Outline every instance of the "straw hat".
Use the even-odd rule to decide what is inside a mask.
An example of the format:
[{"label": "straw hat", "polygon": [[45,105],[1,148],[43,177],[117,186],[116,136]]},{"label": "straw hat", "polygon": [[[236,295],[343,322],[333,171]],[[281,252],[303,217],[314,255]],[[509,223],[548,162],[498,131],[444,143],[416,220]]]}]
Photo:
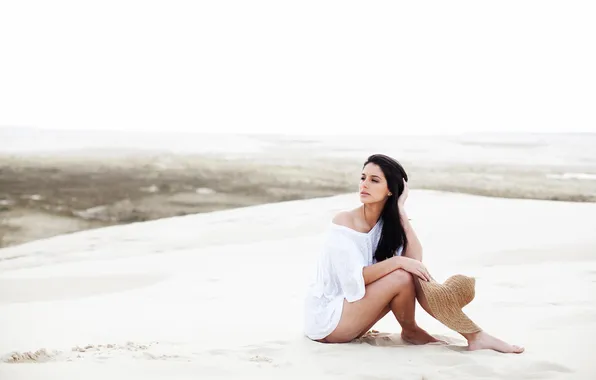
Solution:
[{"label": "straw hat", "polygon": [[429,281],[418,281],[422,291],[428,302],[429,307],[433,317],[454,331],[462,333],[474,333],[482,330],[462,311],[462,308],[468,304],[474,299],[475,293],[475,279],[464,275],[454,275],[441,284],[432,279]]}]

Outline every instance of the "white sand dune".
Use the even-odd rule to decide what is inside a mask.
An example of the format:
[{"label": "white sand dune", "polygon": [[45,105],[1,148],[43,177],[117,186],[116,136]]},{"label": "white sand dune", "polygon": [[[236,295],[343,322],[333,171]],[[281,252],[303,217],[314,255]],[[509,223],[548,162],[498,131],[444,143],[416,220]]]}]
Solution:
[{"label": "white sand dune", "polygon": [[523,355],[504,355],[490,351],[466,352],[462,338],[419,310],[418,322],[432,333],[447,340],[451,345],[409,346],[400,340],[398,324],[389,315],[374,328],[381,331],[351,344],[327,345],[311,342],[302,335],[302,298],[305,280],[331,216],[339,210],[357,206],[357,197],[352,194],[330,198],[266,205],[81,232],[0,250],[0,380],[61,378],[66,379],[193,379],[209,377],[258,378],[304,377],[354,379],[596,379],[595,349],[596,329],[596,204],[500,199],[412,190],[408,204],[409,213],[425,248],[425,262],[439,281],[457,272],[477,277],[477,297],[465,310],[480,326],[500,337],[527,347]]}]

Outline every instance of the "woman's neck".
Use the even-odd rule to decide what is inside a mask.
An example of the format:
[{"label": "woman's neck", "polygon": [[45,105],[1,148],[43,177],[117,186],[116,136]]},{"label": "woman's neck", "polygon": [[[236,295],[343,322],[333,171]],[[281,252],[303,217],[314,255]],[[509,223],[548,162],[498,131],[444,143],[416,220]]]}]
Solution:
[{"label": "woman's neck", "polygon": [[366,204],[361,205],[361,215],[367,224],[372,228],[378,221],[380,217],[384,207],[384,202],[378,202],[380,203]]}]

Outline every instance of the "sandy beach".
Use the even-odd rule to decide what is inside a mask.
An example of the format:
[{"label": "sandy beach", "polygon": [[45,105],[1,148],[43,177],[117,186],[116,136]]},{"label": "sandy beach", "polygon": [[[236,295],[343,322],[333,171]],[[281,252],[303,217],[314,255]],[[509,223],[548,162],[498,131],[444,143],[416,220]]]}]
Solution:
[{"label": "sandy beach", "polygon": [[[596,6],[596,2],[478,2],[214,1],[155,2],[122,0],[97,3],[78,1],[4,1],[0,6],[0,87],[0,380],[190,380],[217,378],[383,380],[596,380],[596,70]],[[329,335],[351,286],[337,276],[320,276],[315,290],[338,286],[325,318],[306,318],[306,322],[332,322],[319,335],[334,341],[348,340],[388,302],[394,310],[349,344],[324,344],[306,338],[305,309],[318,304],[306,297],[316,266],[357,276],[358,298],[363,293],[358,270],[349,261],[370,264],[372,248],[385,258],[399,245],[391,234],[392,218],[375,218],[384,199],[403,201],[402,179],[407,181],[408,256],[418,258],[422,244],[424,266],[406,259],[383,263],[362,275],[373,287],[353,315],[347,306],[341,327]],[[487,334],[461,336],[416,306],[415,323],[440,341],[429,338],[412,321],[413,288],[406,273],[389,271],[399,267],[442,282],[457,274],[474,277],[475,298],[462,309]],[[330,260],[340,251],[326,237],[335,215],[361,206],[372,202],[371,212],[345,214],[363,248],[350,259]],[[379,153],[400,162],[382,173],[363,165]],[[487,346],[512,351],[488,335],[525,349],[520,355],[473,349]],[[448,301],[427,295],[432,315]],[[469,301],[471,280],[460,277],[466,288],[456,305]],[[381,225],[386,226],[382,239],[376,240]]]},{"label": "sandy beach", "polygon": [[0,251],[0,379],[43,379],[50,372],[63,379],[143,378],[250,377],[273,378],[277,377],[441,379],[592,379],[596,375],[593,342],[596,337],[596,238],[593,225],[596,204],[494,198],[412,189],[407,208],[425,248],[425,261],[435,278],[443,280],[458,272],[477,278],[476,299],[464,310],[484,329],[507,340],[526,346],[526,353],[517,356],[485,351],[465,352],[463,339],[418,309],[419,324],[450,345],[410,346],[399,339],[399,325],[388,316],[374,327],[381,332],[346,345],[322,345],[302,336],[302,299],[304,285],[329,220],[336,211],[357,205],[356,194],[262,205],[84,231],[6,248]]},{"label": "sandy beach", "polygon": [[[85,148],[85,141],[71,136],[73,148],[55,152],[29,146],[25,134],[0,154],[0,310],[0,379],[45,379],[50,371],[63,379],[136,379],[218,377],[384,379],[594,379],[593,342],[596,337],[596,238],[596,168],[591,135],[519,136],[402,137],[362,144],[348,138],[287,138],[283,136],[242,137],[234,143],[227,135],[194,142],[200,148],[217,147],[216,151],[170,152],[151,146],[146,150]],[[378,332],[347,345],[325,345],[309,341],[302,333],[302,301],[306,283],[330,220],[336,212],[360,205],[355,192],[361,163],[370,152],[382,151],[399,158],[409,172],[411,192],[406,207],[425,250],[425,264],[439,282],[458,272],[476,277],[476,299],[464,309],[475,321],[493,335],[526,347],[526,353],[515,356],[486,351],[466,352],[463,338],[418,309],[418,324],[449,345],[410,346],[400,339],[400,327],[389,315],[374,326]],[[194,146],[188,135],[172,139]]]}]

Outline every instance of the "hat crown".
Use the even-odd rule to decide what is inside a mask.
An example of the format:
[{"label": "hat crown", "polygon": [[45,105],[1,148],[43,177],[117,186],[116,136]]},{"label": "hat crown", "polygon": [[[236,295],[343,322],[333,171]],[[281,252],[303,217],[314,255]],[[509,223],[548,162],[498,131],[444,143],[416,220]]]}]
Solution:
[{"label": "hat crown", "polygon": [[474,278],[462,275],[454,275],[446,280],[444,284],[448,289],[450,289],[455,298],[457,305],[462,308],[468,304],[474,299],[475,295],[475,280]]}]

